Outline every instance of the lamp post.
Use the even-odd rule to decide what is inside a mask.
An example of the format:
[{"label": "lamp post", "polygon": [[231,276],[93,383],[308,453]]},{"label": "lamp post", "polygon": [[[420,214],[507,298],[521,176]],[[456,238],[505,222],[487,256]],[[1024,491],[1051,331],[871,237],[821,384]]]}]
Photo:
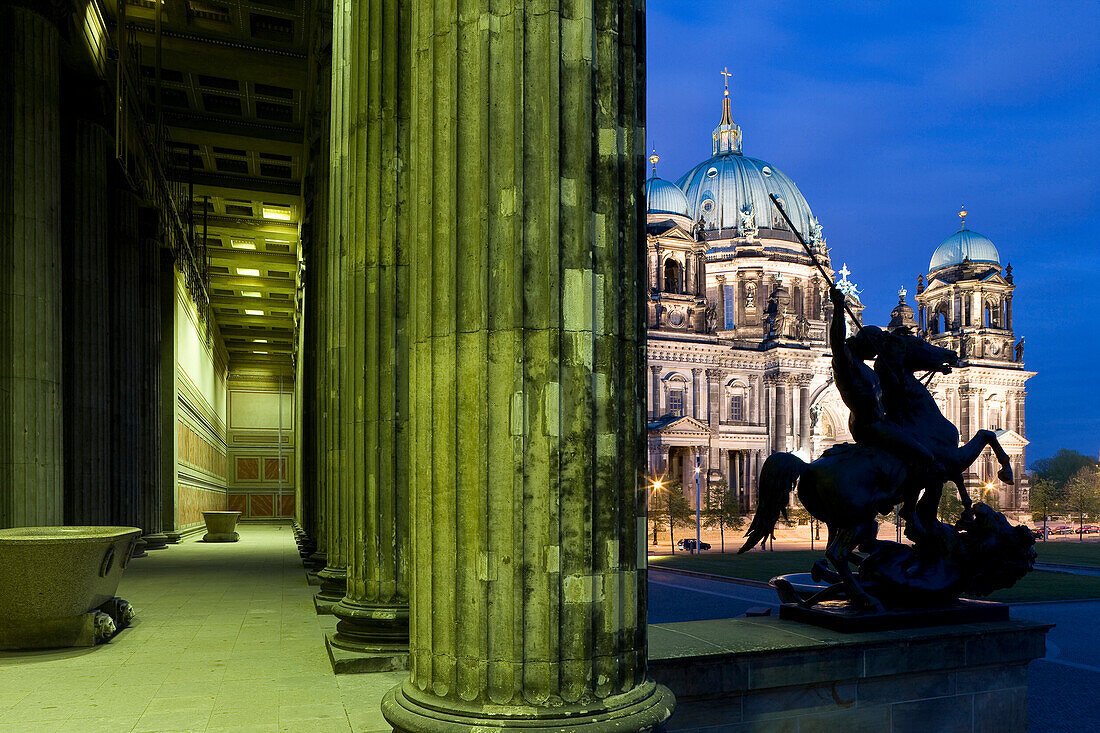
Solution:
[{"label": "lamp post", "polygon": [[[652,505],[655,510],[658,493],[662,486],[662,482],[658,479],[653,480],[653,500]],[[652,543],[655,547],[658,543],[657,530],[657,522],[654,520],[653,529],[653,539]]]},{"label": "lamp post", "polygon": [[700,469],[701,457],[697,452],[695,459],[696,508],[697,523],[697,530],[696,543],[694,551],[697,555],[701,549],[701,512]]}]

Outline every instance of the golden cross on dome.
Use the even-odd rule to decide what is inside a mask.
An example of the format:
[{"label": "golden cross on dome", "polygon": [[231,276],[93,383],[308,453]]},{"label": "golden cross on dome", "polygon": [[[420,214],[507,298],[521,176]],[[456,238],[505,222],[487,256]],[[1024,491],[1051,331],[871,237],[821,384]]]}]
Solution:
[{"label": "golden cross on dome", "polygon": [[728,67],[725,67],[721,73],[725,77],[724,81],[725,85],[725,96],[729,96],[729,90],[728,86],[729,82],[729,78],[733,75],[728,71]]},{"label": "golden cross on dome", "polygon": [[958,214],[961,220],[961,224],[962,228],[965,228],[965,219],[968,214],[965,205],[962,205]]},{"label": "golden cross on dome", "polygon": [[657,165],[659,158],[654,147],[652,153],[648,160],[652,163],[653,175],[656,176]]}]

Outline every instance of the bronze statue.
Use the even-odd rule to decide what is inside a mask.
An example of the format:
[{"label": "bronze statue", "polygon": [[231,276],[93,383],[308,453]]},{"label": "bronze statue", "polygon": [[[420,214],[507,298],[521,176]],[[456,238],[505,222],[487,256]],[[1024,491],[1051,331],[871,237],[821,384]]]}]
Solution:
[{"label": "bronze statue", "polygon": [[[802,597],[780,578],[775,583],[783,600],[806,606],[840,597],[873,610],[883,610],[885,605],[934,605],[952,601],[962,593],[982,595],[1013,584],[1035,564],[1031,531],[1010,526],[1004,516],[981,504],[973,504],[965,489],[962,475],[988,445],[1002,465],[997,477],[1009,485],[1014,481],[1009,458],[992,431],[980,430],[960,448],[958,430],[940,411],[926,385],[936,373],[948,373],[960,363],[957,352],[930,344],[903,327],[888,331],[856,322],[857,334],[845,339],[845,312],[851,315],[843,293],[833,285],[829,292],[834,307],[830,333],[835,384],[851,413],[850,428],[856,443],[836,445],[810,464],[791,453],[773,453],[763,464],[759,482],[759,505],[739,554],[772,537],[779,516],[786,516],[791,491],[796,488],[803,507],[828,527],[826,558],[813,566],[812,579],[833,584],[821,591]],[[913,547],[877,540],[878,514],[888,514],[898,505]],[[940,522],[935,514],[945,481],[955,483],[965,508],[954,527]],[[828,282],[829,277],[776,200],[780,212]],[[874,359],[873,369],[864,362]]]}]

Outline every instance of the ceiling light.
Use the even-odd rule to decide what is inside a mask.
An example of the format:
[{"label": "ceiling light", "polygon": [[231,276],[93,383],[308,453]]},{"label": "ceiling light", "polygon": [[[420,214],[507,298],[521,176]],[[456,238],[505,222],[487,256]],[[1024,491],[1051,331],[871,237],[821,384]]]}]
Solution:
[{"label": "ceiling light", "polygon": [[260,270],[253,268],[236,268],[237,275],[256,277],[260,277]]},{"label": "ceiling light", "polygon": [[257,350],[253,352],[255,353],[254,354],[262,355],[266,355],[270,352]]},{"label": "ceiling light", "polygon": [[256,250],[256,244],[251,240],[231,239],[231,245],[233,248],[245,250]]},{"label": "ceiling light", "polygon": [[263,310],[245,309],[245,315],[262,316],[266,314]]},{"label": "ceiling light", "polygon": [[257,298],[262,297],[261,292],[255,291],[241,291],[241,295],[244,297]]},{"label": "ceiling light", "polygon": [[264,344],[268,343],[268,339],[254,339],[254,343],[264,343]]},{"label": "ceiling light", "polygon": [[290,209],[285,207],[277,207],[265,205],[262,208],[262,212],[263,218],[282,221],[290,221],[292,217]]}]

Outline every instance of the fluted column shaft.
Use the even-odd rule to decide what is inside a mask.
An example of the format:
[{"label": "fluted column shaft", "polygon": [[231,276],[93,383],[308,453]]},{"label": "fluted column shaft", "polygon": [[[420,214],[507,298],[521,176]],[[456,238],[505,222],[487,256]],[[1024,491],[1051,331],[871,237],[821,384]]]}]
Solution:
[{"label": "fluted column shaft", "polygon": [[644,176],[643,3],[605,0],[585,4],[459,1],[451,5],[411,1],[412,72],[409,177],[410,348],[412,364],[410,418],[412,557],[411,677],[383,700],[383,714],[399,732],[525,725],[534,730],[650,730],[668,716],[672,695],[646,678],[645,437],[644,244],[641,197]]},{"label": "fluted column shaft", "polygon": [[0,11],[0,77],[6,102],[0,108],[0,488],[0,527],[26,525],[57,525],[63,522],[63,462],[61,289],[59,220],[60,184],[59,34],[57,28],[41,15],[24,7],[7,4]]},{"label": "fluted column shaft", "polygon": [[350,28],[340,20],[350,11],[349,0],[338,0],[333,4],[332,75],[330,103],[329,187],[328,196],[328,236],[325,244],[321,277],[324,293],[321,311],[324,315],[323,333],[324,373],[320,378],[325,394],[321,422],[326,526],[325,567],[319,574],[323,584],[317,599],[326,601],[327,607],[318,610],[328,610],[343,597],[345,590],[346,560],[350,544],[355,541],[349,503],[352,489],[347,480],[343,436],[341,381],[347,334],[343,316],[345,307],[346,279],[344,256],[350,234],[350,203],[345,193],[349,183],[349,111],[347,100]]},{"label": "fluted column shaft", "polygon": [[398,109],[407,103],[407,85],[401,86],[401,74],[407,74],[400,3],[395,0],[363,0],[334,7],[334,33],[348,33],[342,105],[348,127],[348,179],[341,193],[346,198],[348,216],[343,275],[346,282],[343,322],[347,333],[343,378],[342,440],[346,481],[341,509],[347,512],[353,543],[348,546],[346,595],[332,611],[340,620],[330,643],[344,649],[366,652],[406,652],[408,643],[408,503],[407,436],[408,350],[406,338],[408,267],[399,245],[398,189],[399,139],[407,129],[407,120],[398,120]]},{"label": "fluted column shaft", "polygon": [[76,525],[108,524],[112,505],[109,494],[113,481],[110,464],[103,458],[111,453],[109,439],[111,427],[108,383],[111,373],[108,355],[108,305],[109,299],[107,169],[107,132],[100,123],[79,119],[74,125],[71,182],[71,234],[65,247],[64,341],[65,437],[65,523]]}]

